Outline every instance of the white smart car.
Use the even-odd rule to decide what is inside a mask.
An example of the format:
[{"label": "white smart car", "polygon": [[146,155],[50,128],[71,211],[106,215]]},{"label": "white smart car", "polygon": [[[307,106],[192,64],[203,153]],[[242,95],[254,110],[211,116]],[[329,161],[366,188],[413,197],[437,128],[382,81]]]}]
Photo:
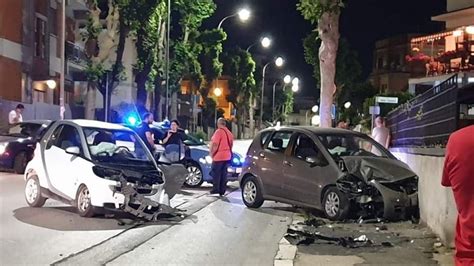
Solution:
[{"label": "white smart car", "polygon": [[187,171],[183,166],[158,166],[149,151],[136,133],[123,126],[96,121],[86,120],[65,120],[52,123],[50,127],[36,147],[33,160],[28,163],[25,173],[26,186],[25,191],[26,202],[33,207],[42,207],[48,198],[58,200],[76,207],[79,214],[85,217],[91,217],[99,208],[119,209],[140,217],[151,220],[156,219],[159,214],[173,212],[169,205],[169,200],[177,191],[185,179]]}]

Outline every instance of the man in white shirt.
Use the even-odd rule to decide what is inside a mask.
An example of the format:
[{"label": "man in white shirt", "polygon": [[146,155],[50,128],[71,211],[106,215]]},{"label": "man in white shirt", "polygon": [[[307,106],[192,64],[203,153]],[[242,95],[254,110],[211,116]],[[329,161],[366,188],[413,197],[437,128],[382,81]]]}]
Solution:
[{"label": "man in white shirt", "polygon": [[16,110],[12,110],[9,114],[9,125],[14,125],[23,122],[22,113],[25,107],[21,104],[18,104],[15,109]]},{"label": "man in white shirt", "polygon": [[375,120],[375,125],[377,126],[373,129],[372,134],[372,138],[383,146],[388,149],[390,142],[390,130],[386,127],[385,126],[385,121],[383,117],[379,116],[377,116]]}]

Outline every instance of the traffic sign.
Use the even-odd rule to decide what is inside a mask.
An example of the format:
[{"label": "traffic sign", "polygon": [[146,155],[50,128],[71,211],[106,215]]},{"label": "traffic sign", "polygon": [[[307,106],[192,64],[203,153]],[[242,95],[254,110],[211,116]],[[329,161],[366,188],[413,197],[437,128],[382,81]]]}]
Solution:
[{"label": "traffic sign", "polygon": [[379,115],[380,113],[380,106],[370,106],[369,109],[369,114],[374,115]]},{"label": "traffic sign", "polygon": [[390,97],[376,96],[376,102],[378,103],[382,103],[397,104],[398,102],[398,97]]}]

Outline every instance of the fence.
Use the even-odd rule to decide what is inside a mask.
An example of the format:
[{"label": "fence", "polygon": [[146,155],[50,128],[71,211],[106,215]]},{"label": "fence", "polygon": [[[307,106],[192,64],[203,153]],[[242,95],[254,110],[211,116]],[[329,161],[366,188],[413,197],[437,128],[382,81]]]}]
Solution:
[{"label": "fence", "polygon": [[392,145],[396,147],[411,146],[421,146],[425,147],[436,146],[444,146],[447,142],[449,135],[457,129],[458,113],[458,74],[451,77],[440,84],[419,95],[407,103],[400,106],[388,114],[387,119],[387,124],[391,131],[392,137]]}]

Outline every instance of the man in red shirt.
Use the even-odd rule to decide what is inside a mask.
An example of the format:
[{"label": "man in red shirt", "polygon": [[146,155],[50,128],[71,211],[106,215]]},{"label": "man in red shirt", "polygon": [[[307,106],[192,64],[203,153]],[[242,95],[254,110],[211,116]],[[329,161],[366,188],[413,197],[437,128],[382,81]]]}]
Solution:
[{"label": "man in red shirt", "polygon": [[455,200],[457,206],[458,214],[456,229],[455,244],[456,248],[455,259],[456,265],[474,265],[474,160],[474,126],[469,126],[453,133],[450,137],[447,146],[442,182],[443,186],[452,187]]},{"label": "man in red shirt", "polygon": [[223,118],[219,118],[217,122],[217,129],[211,139],[210,148],[210,155],[212,159],[212,165],[211,174],[213,178],[213,188],[210,193],[213,194],[220,194],[220,196],[224,196],[227,186],[227,169],[232,156],[233,136],[231,132],[227,129],[226,124],[226,120]]}]

